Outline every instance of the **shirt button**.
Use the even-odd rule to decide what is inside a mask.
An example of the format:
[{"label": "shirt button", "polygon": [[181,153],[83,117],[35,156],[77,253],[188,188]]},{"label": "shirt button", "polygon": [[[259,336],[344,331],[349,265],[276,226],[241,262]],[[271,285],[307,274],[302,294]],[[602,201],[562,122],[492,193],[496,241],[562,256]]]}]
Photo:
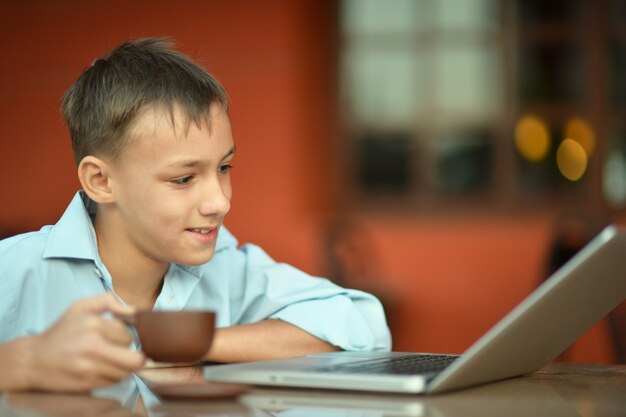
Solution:
[{"label": "shirt button", "polygon": [[94,271],[96,275],[98,278],[102,278],[103,276],[101,272],[98,268],[94,268]]}]

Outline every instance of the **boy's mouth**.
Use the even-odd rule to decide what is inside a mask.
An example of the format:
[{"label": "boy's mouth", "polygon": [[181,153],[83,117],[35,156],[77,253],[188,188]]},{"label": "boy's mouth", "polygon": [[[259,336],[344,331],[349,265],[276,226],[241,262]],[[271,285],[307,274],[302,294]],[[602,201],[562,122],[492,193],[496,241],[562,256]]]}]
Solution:
[{"label": "boy's mouth", "polygon": [[193,237],[199,241],[204,244],[208,244],[213,242],[216,240],[217,236],[218,227],[201,227],[197,228],[188,228],[184,230],[191,233]]},{"label": "boy's mouth", "polygon": [[196,233],[207,234],[213,229],[197,228],[193,228],[191,229],[187,229],[189,230]]}]

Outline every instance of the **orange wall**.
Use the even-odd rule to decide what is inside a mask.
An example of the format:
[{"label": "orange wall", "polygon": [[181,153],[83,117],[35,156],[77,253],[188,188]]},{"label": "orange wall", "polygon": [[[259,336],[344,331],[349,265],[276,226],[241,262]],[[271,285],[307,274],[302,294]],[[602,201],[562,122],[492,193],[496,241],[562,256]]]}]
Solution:
[{"label": "orange wall", "polygon": [[[272,255],[318,275],[325,271],[323,245],[325,220],[334,207],[331,172],[335,110],[335,17],[333,1],[298,0],[230,1],[123,1],[91,2],[71,0],[50,2],[1,2],[0,7],[0,185],[0,232],[30,230],[56,221],[78,187],[68,138],[57,110],[63,92],[93,59],[128,37],[172,35],[184,51],[202,62],[225,86],[231,98],[231,116],[238,150],[234,173],[235,198],[227,224],[241,240],[259,243]],[[389,216],[368,216],[363,219],[372,232],[386,274],[379,284],[395,295],[393,322],[397,349],[431,351],[461,351],[534,287],[542,272],[550,219],[543,215],[521,219],[406,219]],[[592,362],[611,360],[601,328],[580,348],[575,360]]]}]

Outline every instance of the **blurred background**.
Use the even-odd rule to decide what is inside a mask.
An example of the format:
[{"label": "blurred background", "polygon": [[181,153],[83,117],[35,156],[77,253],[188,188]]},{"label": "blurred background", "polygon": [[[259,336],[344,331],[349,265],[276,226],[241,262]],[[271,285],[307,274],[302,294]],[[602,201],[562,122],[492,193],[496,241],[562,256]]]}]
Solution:
[{"label": "blurred background", "polygon": [[[226,224],[242,242],[258,243],[276,259],[350,287],[362,288],[379,296],[387,308],[396,350],[461,352],[608,223],[626,224],[626,0],[393,0],[147,1],[7,0],[0,3],[0,237],[55,223],[78,188],[69,138],[58,110],[62,94],[92,61],[124,40],[147,36],[172,36],[180,49],[203,65],[221,81],[230,94],[233,129],[238,149],[233,176],[235,191],[233,207]],[[625,324],[623,304],[573,345],[560,359],[575,362],[625,362]]]}]

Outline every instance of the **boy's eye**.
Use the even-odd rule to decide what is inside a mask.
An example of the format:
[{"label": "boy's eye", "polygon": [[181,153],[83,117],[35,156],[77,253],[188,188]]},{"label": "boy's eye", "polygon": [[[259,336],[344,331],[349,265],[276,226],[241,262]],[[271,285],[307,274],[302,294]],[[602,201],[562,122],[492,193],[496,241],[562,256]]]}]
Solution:
[{"label": "boy's eye", "polygon": [[190,176],[186,176],[172,180],[170,182],[176,185],[186,185],[190,183],[193,179],[193,176],[189,175]]},{"label": "boy's eye", "polygon": [[221,165],[219,168],[219,173],[223,174],[227,174],[233,167],[233,166],[229,164],[224,164],[226,165]]}]

